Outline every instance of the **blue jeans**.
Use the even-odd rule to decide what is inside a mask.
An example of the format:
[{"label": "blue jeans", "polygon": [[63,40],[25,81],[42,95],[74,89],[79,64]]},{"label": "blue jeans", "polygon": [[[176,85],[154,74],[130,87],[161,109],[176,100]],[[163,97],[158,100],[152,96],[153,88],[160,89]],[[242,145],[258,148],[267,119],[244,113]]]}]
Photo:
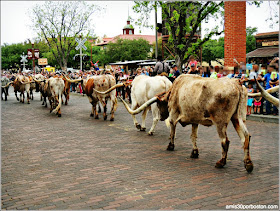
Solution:
[{"label": "blue jeans", "polygon": [[[271,108],[272,104],[267,100],[266,101],[266,112],[267,114],[271,114]],[[278,108],[277,107],[273,105],[273,112],[274,114],[278,113]],[[275,93],[270,94],[275,97],[277,97],[277,94]]]}]

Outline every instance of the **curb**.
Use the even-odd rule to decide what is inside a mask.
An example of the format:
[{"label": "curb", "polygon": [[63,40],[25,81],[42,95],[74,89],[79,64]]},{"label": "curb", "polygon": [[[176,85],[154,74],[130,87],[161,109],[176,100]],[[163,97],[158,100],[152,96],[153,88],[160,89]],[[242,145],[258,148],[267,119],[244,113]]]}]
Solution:
[{"label": "curb", "polygon": [[256,121],[263,122],[274,123],[279,124],[279,115],[275,116],[271,115],[261,115],[251,114],[251,115],[246,117],[247,120]]}]

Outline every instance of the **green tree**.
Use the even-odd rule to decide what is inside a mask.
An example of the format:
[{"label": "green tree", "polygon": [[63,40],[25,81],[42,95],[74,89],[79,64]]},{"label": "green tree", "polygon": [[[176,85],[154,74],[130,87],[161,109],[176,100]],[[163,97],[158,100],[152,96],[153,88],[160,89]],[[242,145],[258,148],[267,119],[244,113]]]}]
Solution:
[{"label": "green tree", "polygon": [[247,27],[246,30],[246,53],[248,53],[256,49],[256,40],[254,36],[254,34],[259,30],[255,27]]},{"label": "green tree", "polygon": [[211,63],[211,61],[215,61],[219,62],[218,59],[220,59],[224,58],[224,37],[222,37],[217,40],[210,40],[205,43],[204,44],[202,48],[202,60],[208,62],[210,65]]},{"label": "green tree", "polygon": [[142,39],[127,40],[129,39],[119,39],[115,42],[114,43],[112,42],[107,45],[105,50],[104,50],[100,56],[100,59],[101,63],[106,64],[112,62],[122,61],[129,60],[138,60],[147,59],[149,56],[150,51],[151,47],[149,44],[149,42],[141,38]]},{"label": "green tree", "polygon": [[43,38],[47,43],[49,47],[49,51],[52,53],[58,64],[62,69],[66,70],[71,51],[75,48],[77,44],[75,38],[82,34],[86,34],[87,37],[92,31],[90,23],[92,14],[102,9],[92,4],[90,5],[82,1],[46,1],[43,6],[37,5],[32,9],[31,14],[30,12],[34,31],[36,31],[39,37]]},{"label": "green tree", "polygon": [[[148,17],[152,10],[158,7],[162,7],[162,19],[165,20],[166,28],[169,34],[169,43],[173,48],[176,55],[176,63],[180,71],[182,67],[182,64],[186,62],[190,55],[196,55],[203,44],[207,41],[214,35],[219,35],[224,31],[218,31],[218,26],[208,32],[203,39],[198,38],[196,42],[194,42],[194,38],[198,33],[201,26],[202,21],[210,17],[216,17],[222,14],[224,2],[210,2],[212,1],[205,2],[179,1],[170,3],[156,2],[156,4],[152,2],[144,1],[136,1],[133,10],[139,13],[143,16]],[[147,19],[142,17],[138,19],[138,23],[143,25]]]},{"label": "green tree", "polygon": [[[17,44],[10,44],[12,45],[5,44],[1,46],[1,52],[2,68],[5,69],[12,69],[10,68],[17,69],[22,68],[21,61],[20,63],[21,58],[20,56],[24,53],[26,56],[27,54],[27,49],[31,48],[31,45],[24,43],[19,43]],[[28,61],[26,64],[26,68],[32,68],[32,60],[28,60]]]}]

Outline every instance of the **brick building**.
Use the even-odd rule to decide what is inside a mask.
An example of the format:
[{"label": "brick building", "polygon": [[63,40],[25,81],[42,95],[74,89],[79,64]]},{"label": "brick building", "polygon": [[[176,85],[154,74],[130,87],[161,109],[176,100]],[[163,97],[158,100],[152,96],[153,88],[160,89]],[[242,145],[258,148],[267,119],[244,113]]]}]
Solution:
[{"label": "brick building", "polygon": [[224,7],[225,13],[224,17],[225,27],[224,34],[225,32],[224,41],[224,54],[225,66],[231,67],[235,66],[235,62],[233,61],[234,57],[238,62],[242,62],[246,63],[246,1],[226,1]]}]

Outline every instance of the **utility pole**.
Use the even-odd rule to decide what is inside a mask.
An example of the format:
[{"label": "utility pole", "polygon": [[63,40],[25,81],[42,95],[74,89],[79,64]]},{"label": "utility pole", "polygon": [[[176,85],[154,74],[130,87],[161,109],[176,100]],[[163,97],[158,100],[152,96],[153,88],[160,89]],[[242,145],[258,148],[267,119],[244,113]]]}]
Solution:
[{"label": "utility pole", "polygon": [[157,9],[156,0],[155,3],[155,33],[156,39],[155,52],[155,56],[157,59],[158,55],[158,44],[157,29]]},{"label": "utility pole", "polygon": [[34,42],[32,42],[32,54],[33,66],[33,70],[35,76],[35,57],[34,46]]}]

